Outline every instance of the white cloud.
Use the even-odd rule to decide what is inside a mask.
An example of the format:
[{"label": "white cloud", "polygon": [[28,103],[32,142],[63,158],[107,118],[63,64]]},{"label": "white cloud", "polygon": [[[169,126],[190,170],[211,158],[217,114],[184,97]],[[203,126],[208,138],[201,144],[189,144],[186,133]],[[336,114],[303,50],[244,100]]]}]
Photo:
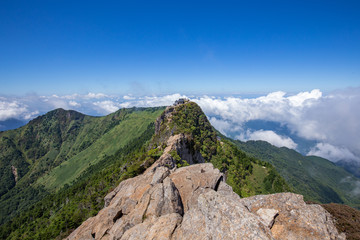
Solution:
[{"label": "white cloud", "polygon": [[108,97],[108,95],[101,93],[90,93],[92,92],[88,93],[87,95],[83,96],[84,98],[93,99],[97,99],[104,98]]},{"label": "white cloud", "polygon": [[127,95],[123,96],[123,99],[128,100],[132,100],[136,99],[136,98],[129,94],[130,95]]},{"label": "white cloud", "polygon": [[0,101],[0,120],[5,120],[11,118],[16,118],[21,115],[22,115],[28,111],[27,106],[17,101],[12,101],[2,100],[4,101]]},{"label": "white cloud", "polygon": [[320,99],[322,97],[322,93],[319,89],[315,89],[310,92],[302,92],[296,95],[288,97],[289,100],[291,105],[297,107],[301,107],[305,105],[311,105],[312,102],[307,100],[310,100],[308,99],[316,100]]},{"label": "white cloud", "polygon": [[68,102],[64,99],[57,97],[50,97],[52,98],[47,98],[46,101],[51,107],[52,105],[52,108],[56,108],[71,109],[71,107]]},{"label": "white cloud", "polygon": [[354,195],[359,196],[360,194],[360,181],[356,181],[355,184],[355,186],[352,192],[350,192]]},{"label": "white cloud", "polygon": [[298,124],[299,135],[312,137],[317,140],[316,136],[322,136],[321,142],[328,143],[335,146],[347,148],[351,152],[357,156],[360,156],[360,131],[360,111],[358,110],[360,105],[360,88],[356,89],[349,89],[335,92],[320,99],[315,105],[303,112],[303,116],[304,122],[311,120],[313,123],[312,129],[300,129],[305,124]]},{"label": "white cloud", "polygon": [[314,90],[310,92],[303,92],[286,98],[286,92],[275,92],[267,95],[252,99],[250,98],[246,99],[231,97],[223,99],[220,98],[216,99],[206,96],[198,98],[193,100],[199,104],[203,109],[205,113],[211,116],[220,116],[224,119],[226,119],[236,123],[242,123],[251,120],[262,119],[280,122],[293,121],[298,119],[304,107],[310,107],[318,100],[322,93],[318,90]]},{"label": "white cloud", "polygon": [[171,105],[177,100],[180,98],[186,98],[186,96],[185,95],[177,94],[170,94],[172,95],[156,96],[147,96],[139,99],[133,102],[134,106],[147,107],[162,106],[166,106]]},{"label": "white cloud", "polygon": [[58,95],[42,96],[34,95],[30,95],[19,97],[11,97],[0,96],[0,120],[5,120],[11,118],[16,118],[26,120],[32,119],[38,115],[45,113],[56,108],[70,109],[79,111],[86,114],[93,115],[102,115],[111,113],[116,111],[120,108],[129,107],[144,107],[165,106],[173,104],[174,101],[182,97],[187,97],[179,94],[175,94],[160,96],[149,96],[138,98],[132,97],[132,95],[125,95],[124,97],[112,96],[101,93],[96,93],[80,94],[74,93],[76,94],[62,96]]},{"label": "white cloud", "polygon": [[[354,88],[334,92],[324,96],[321,91],[316,89],[309,92],[303,92],[289,96],[284,92],[276,92],[256,98],[242,98],[238,97],[220,98],[215,99],[207,96],[192,99],[199,104],[212,122],[214,118],[218,123],[222,121],[227,123],[227,127],[223,129],[225,135],[232,135],[234,129],[241,128],[246,121],[255,120],[274,121],[286,126],[296,135],[303,138],[323,143],[327,143],[337,147],[341,146],[346,149],[355,156],[360,156],[360,117],[360,112],[358,109],[360,105],[360,88]],[[328,155],[329,159],[334,161],[339,158],[338,151],[330,151]],[[345,154],[343,157],[347,157],[352,156],[343,151],[341,152]],[[317,154],[324,154],[320,150]]]},{"label": "white cloud", "polygon": [[346,159],[347,160],[351,160],[360,161],[360,158],[356,156],[350,151],[347,148],[334,146],[330,144],[326,143],[318,143],[315,147],[311,149],[307,155],[313,155],[322,157],[336,162],[337,161]]},{"label": "white cloud", "polygon": [[79,102],[73,101],[69,101],[69,105],[73,107],[79,107],[82,105],[78,103]]},{"label": "white cloud", "polygon": [[119,109],[119,105],[118,104],[114,102],[109,100],[104,100],[106,101],[102,101],[94,102],[93,104],[101,109],[100,112],[104,112],[102,113],[107,114],[117,111]]},{"label": "white cloud", "polygon": [[[335,161],[341,157],[354,159],[360,157],[360,113],[358,109],[360,105],[360,88],[354,88],[334,92],[325,96],[321,91],[316,89],[311,91],[290,95],[280,91],[271,93],[267,95],[255,98],[228,97],[222,98],[211,96],[191,97],[191,99],[199,104],[213,125],[226,136],[238,136],[244,127],[245,123],[251,120],[260,120],[277,122],[289,129],[294,135],[320,143],[310,153],[325,156],[329,159]],[[31,95],[20,97],[0,97],[0,120],[5,120],[14,117],[20,119],[30,119],[39,114],[45,113],[55,108],[73,109],[89,115],[104,115],[125,107],[150,107],[171,105],[176,100],[187,96],[178,93],[161,96],[155,96],[135,97],[131,95],[117,96],[112,96],[101,93],[76,94],[62,96],[58,95],[46,96]],[[294,141],[288,137],[278,135],[274,132],[261,131],[263,132],[253,132],[246,137],[250,139],[259,139],[268,141],[277,146],[286,146],[290,148],[296,148]]]},{"label": "white cloud", "polygon": [[238,136],[238,139],[243,141],[254,140],[261,140],[266,141],[275,146],[280,147],[286,147],[292,149],[296,149],[297,145],[291,138],[285,136],[281,136],[272,131],[258,130],[260,131],[253,131],[255,132],[248,131]]},{"label": "white cloud", "polygon": [[236,126],[230,122],[225,120],[219,119],[218,119],[215,117],[210,117],[209,120],[214,127],[219,131],[227,136],[229,135],[225,134],[229,132],[234,132],[242,130],[240,126]]},{"label": "white cloud", "polygon": [[348,183],[352,185],[353,189],[350,193],[356,196],[360,196],[360,182],[359,180],[355,180],[352,178],[348,176],[341,180],[341,183]]},{"label": "white cloud", "polygon": [[32,112],[31,112],[24,114],[23,118],[26,120],[30,120],[39,115],[40,112],[38,111],[34,111]]}]

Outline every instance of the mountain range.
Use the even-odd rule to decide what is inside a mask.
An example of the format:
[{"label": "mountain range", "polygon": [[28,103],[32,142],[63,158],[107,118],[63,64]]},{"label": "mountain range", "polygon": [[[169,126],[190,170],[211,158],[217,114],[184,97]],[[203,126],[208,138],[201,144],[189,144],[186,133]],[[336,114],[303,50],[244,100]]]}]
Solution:
[{"label": "mountain range", "polygon": [[[222,173],[228,185],[241,197],[248,197],[260,194],[270,194],[282,192],[292,192],[304,195],[305,200],[321,203],[342,203],[359,209],[360,203],[356,190],[359,185],[360,179],[340,167],[325,159],[316,157],[305,157],[293,150],[275,147],[265,142],[259,141],[240,142],[227,138],[213,128],[198,105],[192,102],[168,107],[123,109],[104,117],[93,117],[69,110],[57,109],[35,119],[22,127],[0,133],[0,170],[1,174],[0,185],[0,238],[5,239],[48,239],[65,237],[85,220],[97,214],[106,203],[103,198],[121,182],[139,175],[146,171],[166,153],[171,156],[173,168],[180,168],[199,163],[210,163]],[[175,135],[180,136],[176,150],[168,151],[168,139]]]},{"label": "mountain range", "polygon": [[8,119],[0,121],[0,131],[4,131],[18,128],[25,125],[28,122],[24,120],[14,119],[16,118],[11,118],[9,119]]},{"label": "mountain range", "polygon": [[[296,147],[295,149],[293,145],[294,150],[305,156],[313,154],[313,150],[319,143],[318,141],[314,140],[307,139],[296,134],[285,124],[281,124],[280,122],[261,120],[251,120],[244,123],[241,131],[228,132],[229,136],[235,139],[243,132],[270,131],[291,140]],[[356,176],[356,177],[360,177],[360,165],[359,161],[343,156],[336,159],[329,159],[337,165],[341,167],[350,173]]]}]

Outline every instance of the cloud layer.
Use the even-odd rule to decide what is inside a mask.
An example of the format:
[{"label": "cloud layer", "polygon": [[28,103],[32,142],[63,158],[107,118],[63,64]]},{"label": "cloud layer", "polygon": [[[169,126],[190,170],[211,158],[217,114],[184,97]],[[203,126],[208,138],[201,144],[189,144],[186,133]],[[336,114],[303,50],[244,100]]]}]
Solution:
[{"label": "cloud layer", "polygon": [[[231,131],[233,125],[241,128],[245,122],[252,120],[262,120],[278,122],[289,125],[293,131],[298,132],[300,135],[310,137],[319,138],[319,136],[309,136],[314,133],[313,131],[316,123],[304,117],[304,112],[318,102],[322,97],[322,93],[318,90],[314,90],[310,92],[304,92],[291,96],[287,97],[285,92],[276,92],[256,98],[244,98],[246,99],[231,97],[222,99],[220,98],[215,99],[207,96],[199,98],[195,100],[202,108],[207,115],[222,121],[227,121],[230,125],[228,131]],[[306,120],[306,124],[299,126],[299,120],[303,121]],[[306,126],[305,129],[302,127]]]},{"label": "cloud layer", "polygon": [[285,147],[296,150],[297,144],[290,138],[286,136],[282,136],[274,132],[275,131],[265,130],[251,131],[247,130],[246,132],[241,134],[237,137],[238,139],[243,141],[254,140],[261,140],[266,141],[277,147]]},{"label": "cloud layer", "polygon": [[[358,108],[360,104],[360,87],[333,92],[325,95],[318,89],[307,92],[302,92],[290,95],[280,91],[255,98],[229,97],[213,97],[207,96],[189,97],[199,104],[213,125],[224,134],[242,140],[265,140],[278,147],[283,146],[297,150],[297,142],[289,136],[267,129],[248,130],[244,126],[248,121],[259,120],[276,122],[290,130],[292,135],[317,142],[307,154],[321,156],[334,161],[343,159],[360,161],[360,112]],[[179,94],[175,94],[160,96],[154,96],[136,97],[131,95],[119,96],[108,95],[101,93],[90,93],[86,94],[76,94],[61,96],[56,95],[46,96],[31,95],[20,97],[0,97],[0,121],[12,118],[28,120],[56,108],[73,109],[91,115],[105,115],[125,107],[141,107],[164,106],[172,104],[175,100],[187,96]]]},{"label": "cloud layer", "polygon": [[308,140],[312,140],[318,143],[308,154],[313,154],[319,156],[325,157],[333,161],[337,161],[341,159],[360,161],[360,121],[360,111],[357,110],[360,105],[360,88],[353,88],[334,92],[324,96],[321,91],[316,89],[309,92],[303,92],[293,95],[288,95],[284,92],[276,92],[256,98],[243,98],[239,97],[217,98],[205,96],[194,99],[203,109],[214,126],[227,135],[234,136],[241,140],[256,139],[266,140],[277,146],[284,146],[296,149],[296,144],[293,140],[286,136],[281,136],[274,132],[269,131],[247,132],[244,128],[245,123],[252,120],[260,120],[277,122],[291,130],[291,133],[297,136]]},{"label": "cloud layer", "polygon": [[4,96],[0,97],[0,122],[11,118],[15,118],[23,120],[27,120],[33,118],[38,115],[42,114],[54,109],[59,108],[76,110],[89,115],[105,115],[116,111],[121,108],[136,107],[142,107],[165,106],[173,104],[177,99],[186,97],[185,95],[175,94],[160,96],[156,96],[134,97],[130,95],[120,96],[107,95],[102,93],[89,93],[84,95],[80,94],[65,95],[63,96],[56,95],[46,96],[30,95],[19,97],[6,97]]}]

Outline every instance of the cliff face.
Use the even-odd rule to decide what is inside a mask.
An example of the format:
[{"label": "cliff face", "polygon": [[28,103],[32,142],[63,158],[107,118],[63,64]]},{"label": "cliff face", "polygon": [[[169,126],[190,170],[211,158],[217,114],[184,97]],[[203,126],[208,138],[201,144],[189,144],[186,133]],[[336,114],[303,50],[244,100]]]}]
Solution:
[{"label": "cliff face", "polygon": [[344,234],[338,234],[330,215],[320,205],[306,205],[301,195],[286,193],[263,195],[242,199],[232,191],[231,187],[225,183],[223,174],[210,163],[202,163],[180,168],[176,168],[176,161],[170,153],[174,150],[178,152],[180,157],[185,152],[185,156],[192,155],[186,147],[186,140],[182,133],[169,138],[165,149],[161,157],[141,175],[121,182],[117,187],[105,197],[105,207],[94,217],[90,218],[74,231],[67,239],[71,240],[80,239],[285,239],[345,239]]}]

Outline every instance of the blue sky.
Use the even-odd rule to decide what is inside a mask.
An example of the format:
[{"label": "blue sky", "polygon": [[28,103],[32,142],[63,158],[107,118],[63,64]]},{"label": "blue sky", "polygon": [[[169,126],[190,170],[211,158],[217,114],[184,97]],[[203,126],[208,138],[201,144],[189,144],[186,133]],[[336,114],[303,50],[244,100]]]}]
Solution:
[{"label": "blue sky", "polygon": [[206,1],[33,1],[1,0],[0,8],[0,95],[46,94],[66,94],[96,92],[111,94],[125,94],[142,95],[179,93],[184,94],[216,94],[267,93],[275,91],[297,92],[318,89],[327,92],[341,88],[360,87],[360,1]]},{"label": "blue sky", "polygon": [[[360,161],[359,113],[360,91],[360,1],[305,0],[199,1],[80,1],[54,0],[38,1],[0,0],[0,129],[7,129],[6,123],[14,118],[25,122],[39,115],[56,108],[72,109],[91,115],[105,115],[124,107],[169,105],[180,97],[188,97],[200,105],[213,125],[222,132],[241,140],[265,140],[275,145],[298,149],[297,137],[317,143],[308,152],[335,161],[342,159]],[[274,122],[286,127],[293,135],[288,135],[267,129],[247,129],[243,126],[250,121]]]}]

